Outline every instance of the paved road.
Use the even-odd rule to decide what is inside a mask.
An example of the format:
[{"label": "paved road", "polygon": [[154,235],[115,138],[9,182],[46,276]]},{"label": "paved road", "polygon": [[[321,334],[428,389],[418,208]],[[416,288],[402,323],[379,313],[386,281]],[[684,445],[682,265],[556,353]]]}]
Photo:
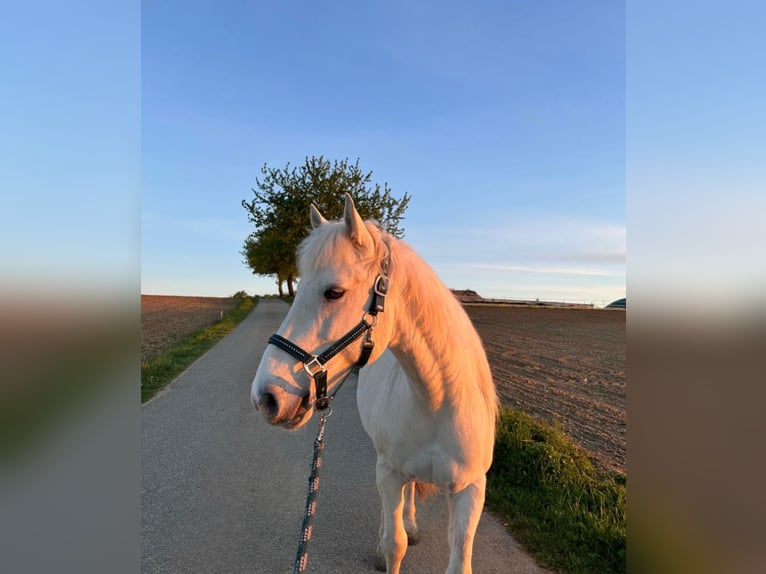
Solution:
[{"label": "paved road", "polygon": [[[262,300],[247,319],[142,409],[142,571],[146,573],[292,573],[304,507],[317,418],[298,431],[289,432],[267,425],[252,409],[249,398],[250,384],[269,335],[279,327],[288,306],[279,300]],[[349,380],[334,402],[334,413],[327,423],[325,452],[308,571],[326,573],[372,573],[380,507],[374,480],[375,452],[361,425],[355,403],[356,382]],[[535,565],[493,516],[484,513],[474,547],[474,571],[478,574],[520,574],[546,572]],[[419,522],[424,538],[420,544],[409,549],[403,563],[403,573],[444,573],[448,559],[446,536],[446,506],[440,497],[420,505]]]}]

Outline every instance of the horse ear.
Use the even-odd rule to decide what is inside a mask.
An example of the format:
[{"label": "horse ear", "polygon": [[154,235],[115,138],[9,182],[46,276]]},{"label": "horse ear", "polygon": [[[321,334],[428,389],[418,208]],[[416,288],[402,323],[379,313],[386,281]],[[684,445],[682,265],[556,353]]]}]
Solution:
[{"label": "horse ear", "polygon": [[353,242],[362,247],[372,247],[372,238],[361,217],[356,209],[352,198],[350,194],[346,193],[345,200],[344,219],[349,236]]},{"label": "horse ear", "polygon": [[327,222],[327,221],[315,205],[312,203],[310,206],[310,219],[312,228],[315,228]]}]

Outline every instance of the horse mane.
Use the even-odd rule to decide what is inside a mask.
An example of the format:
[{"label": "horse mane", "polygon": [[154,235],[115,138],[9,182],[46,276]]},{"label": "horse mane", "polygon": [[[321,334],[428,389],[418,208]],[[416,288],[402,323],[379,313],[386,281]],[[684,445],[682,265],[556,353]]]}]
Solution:
[{"label": "horse mane", "polygon": [[[441,370],[454,384],[446,390],[451,393],[449,397],[454,404],[474,408],[477,395],[471,388],[474,384],[494,424],[499,406],[495,388],[483,344],[464,308],[429,265],[404,241],[394,239],[392,246],[392,287],[402,285],[402,299],[407,305],[407,311],[418,328],[409,334],[416,346],[428,345],[434,357],[433,372]],[[426,372],[426,379],[432,379]]]},{"label": "horse mane", "polygon": [[[422,378],[424,383],[445,378],[453,382],[448,388],[428,388],[428,392],[438,403],[445,398],[455,406],[473,410],[481,406],[493,425],[498,412],[498,400],[483,345],[470,319],[460,303],[427,263],[405,242],[388,233],[376,222],[368,220],[365,224],[374,242],[374,254],[354,264],[366,267],[370,274],[377,270],[389,248],[391,253],[391,267],[390,274],[392,294],[398,291],[400,306],[391,312],[408,313],[412,327],[407,333],[398,333],[397,337],[406,339],[413,348],[417,348],[433,358]],[[315,228],[299,247],[299,273],[302,275],[312,270],[338,264],[337,255],[349,251],[344,221],[332,221]],[[484,405],[476,405],[479,399]]]}]

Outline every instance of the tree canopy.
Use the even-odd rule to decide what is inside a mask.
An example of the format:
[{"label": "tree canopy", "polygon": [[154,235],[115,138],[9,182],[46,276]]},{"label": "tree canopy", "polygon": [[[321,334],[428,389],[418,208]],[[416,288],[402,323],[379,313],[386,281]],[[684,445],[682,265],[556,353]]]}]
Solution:
[{"label": "tree canopy", "polygon": [[282,283],[286,280],[290,295],[294,295],[294,281],[297,276],[296,252],[299,244],[309,234],[308,213],[312,202],[329,219],[341,219],[343,212],[343,195],[348,192],[354,199],[358,211],[363,218],[377,220],[381,226],[396,237],[403,237],[404,231],[400,224],[410,199],[406,192],[400,199],[393,197],[387,183],[381,185],[372,181],[372,171],[364,172],[359,166],[359,160],[352,164],[347,159],[331,161],[321,156],[305,159],[304,165],[297,167],[272,168],[265,164],[261,169],[262,179],[256,178],[256,187],[252,189],[253,197],[250,201],[242,200],[242,205],[255,229],[245,240],[242,252],[245,264],[257,275],[275,275],[282,296]]}]

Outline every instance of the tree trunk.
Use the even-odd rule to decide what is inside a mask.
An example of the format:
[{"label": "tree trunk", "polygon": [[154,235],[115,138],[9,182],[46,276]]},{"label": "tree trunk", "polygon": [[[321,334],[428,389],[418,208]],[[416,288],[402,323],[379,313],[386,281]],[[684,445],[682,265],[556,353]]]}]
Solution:
[{"label": "tree trunk", "polygon": [[288,274],[287,281],[288,287],[288,291],[290,296],[293,297],[295,296],[295,292],[293,284],[294,278],[292,274]]},{"label": "tree trunk", "polygon": [[277,281],[279,293],[279,297],[284,297],[283,286],[283,279],[280,277],[278,277]]}]

